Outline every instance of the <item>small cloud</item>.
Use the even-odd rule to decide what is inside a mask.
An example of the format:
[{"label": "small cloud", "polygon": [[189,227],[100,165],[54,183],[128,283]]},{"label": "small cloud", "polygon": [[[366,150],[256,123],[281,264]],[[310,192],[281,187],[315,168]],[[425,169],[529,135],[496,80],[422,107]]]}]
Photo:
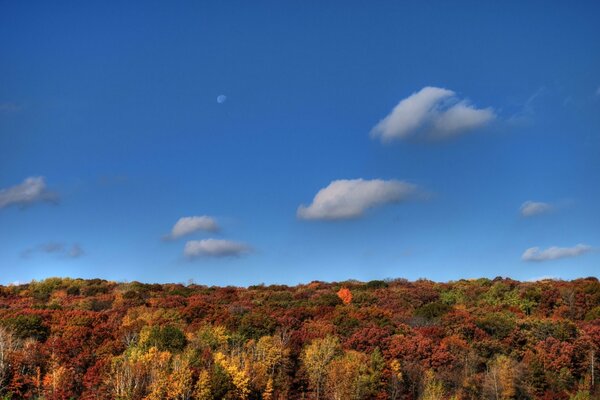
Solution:
[{"label": "small cloud", "polygon": [[56,203],[58,200],[58,195],[47,190],[44,177],[30,177],[25,179],[22,183],[5,189],[0,189],[0,209],[13,205],[17,205],[23,207],[38,202],[49,202]]},{"label": "small cloud", "polygon": [[0,103],[0,113],[11,113],[21,111],[22,107],[12,102],[3,102],[5,103]]},{"label": "small cloud", "polygon": [[547,275],[545,276],[541,276],[528,279],[527,282],[537,282],[549,280],[554,280],[552,281],[560,280],[560,278],[551,275]]},{"label": "small cloud", "polygon": [[340,180],[332,181],[329,185],[318,192],[309,206],[300,205],[297,210],[297,217],[301,219],[314,220],[337,220],[357,218],[363,215],[365,211],[371,208],[389,203],[397,203],[415,196],[419,191],[417,186],[410,183],[394,180],[382,180],[378,179],[372,180],[355,179],[351,180]]},{"label": "small cloud", "polygon": [[447,138],[460,135],[485,126],[497,117],[492,108],[478,109],[464,99],[459,99],[455,92],[446,89],[434,87],[426,87],[400,101],[391,112],[374,127],[370,133],[371,137],[378,138],[383,142],[388,142],[399,139],[404,139],[416,136],[437,139]]},{"label": "small cloud", "polygon": [[219,230],[219,226],[214,218],[207,216],[192,216],[188,217],[183,217],[179,219],[173,227],[169,235],[164,236],[164,240],[171,240],[176,239],[194,232],[200,231],[215,232]]},{"label": "small cloud", "polygon": [[58,243],[51,242],[44,244],[40,245],[40,251],[42,251],[46,253],[61,253],[65,252],[65,244],[61,243]]},{"label": "small cloud", "polygon": [[593,250],[591,246],[583,244],[578,244],[573,247],[550,247],[544,250],[541,250],[537,247],[528,248],[522,255],[522,261],[528,261],[539,262],[571,257],[576,257],[587,253]]},{"label": "small cloud", "polygon": [[522,204],[520,208],[520,212],[521,216],[525,217],[529,217],[533,216],[547,213],[553,211],[554,207],[550,204],[542,202],[527,201]]},{"label": "small cloud", "polygon": [[68,258],[73,259],[81,257],[84,253],[83,248],[78,244],[74,244],[68,247],[65,243],[57,242],[47,242],[39,245],[33,248],[28,248],[21,252],[21,258],[29,258],[37,253],[49,254],[53,254],[58,256],[62,258]]},{"label": "small cloud", "polygon": [[129,179],[126,175],[103,175],[98,178],[98,183],[102,186],[108,186],[119,185],[127,183]]},{"label": "small cloud", "polygon": [[186,242],[184,249],[184,255],[189,258],[194,258],[202,256],[211,257],[238,257],[251,251],[250,247],[243,243],[228,240],[212,239],[205,239],[203,240],[194,240]]},{"label": "small cloud", "polygon": [[222,94],[218,96],[217,97],[217,103],[222,104],[227,101],[227,96],[226,96]]},{"label": "small cloud", "polygon": [[85,254],[84,253],[84,252],[80,245],[74,243],[68,253],[68,256],[71,258],[78,258]]}]

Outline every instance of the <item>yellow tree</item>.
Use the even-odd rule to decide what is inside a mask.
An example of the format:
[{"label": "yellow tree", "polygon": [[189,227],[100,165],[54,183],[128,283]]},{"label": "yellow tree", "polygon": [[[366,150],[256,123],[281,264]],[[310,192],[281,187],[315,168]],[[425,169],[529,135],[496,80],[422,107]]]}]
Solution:
[{"label": "yellow tree", "polygon": [[232,355],[228,356],[218,351],[214,356],[214,361],[224,369],[230,377],[236,389],[236,394],[238,399],[243,400],[247,399],[250,392],[249,384],[251,380],[243,367],[243,360],[241,356],[237,355]]},{"label": "yellow tree", "polygon": [[274,391],[273,384],[273,379],[271,378],[269,378],[267,382],[266,386],[262,394],[262,399],[265,400],[272,400],[273,398],[273,389]]},{"label": "yellow tree", "polygon": [[194,392],[194,396],[196,400],[212,400],[212,393],[210,380],[210,376],[207,370],[201,370],[199,374],[198,380],[196,384]]},{"label": "yellow tree", "polygon": [[403,376],[401,368],[401,364],[396,358],[390,362],[389,368],[390,370],[390,383],[389,387],[390,397],[391,400],[396,400],[400,397],[402,386],[401,387],[403,380]]},{"label": "yellow tree", "polygon": [[330,362],[327,368],[327,375],[325,385],[326,392],[331,399],[336,400],[358,400],[370,398],[373,396],[380,386],[381,374],[384,364],[383,358],[378,350],[373,353],[370,357],[363,353],[357,351],[349,350],[339,357]]},{"label": "yellow tree", "polygon": [[273,392],[281,387],[281,377],[285,375],[285,370],[289,360],[289,350],[282,340],[280,336],[265,336],[260,338],[254,347],[250,352],[252,355],[251,361],[253,381],[259,391],[264,391],[269,383],[271,384],[271,392]]},{"label": "yellow tree", "polygon": [[322,339],[316,339],[309,345],[305,348],[302,354],[302,360],[308,375],[310,385],[315,394],[315,398],[319,400],[322,394],[327,374],[327,369],[330,362],[340,353],[340,345],[338,339],[333,336],[328,336]]},{"label": "yellow tree", "polygon": [[168,382],[167,398],[170,400],[186,400],[190,399],[193,391],[192,376],[192,371],[188,357],[183,355],[177,355],[173,357],[170,376]]},{"label": "yellow tree", "polygon": [[140,359],[141,351],[134,348],[119,356],[112,359],[109,376],[107,380],[107,384],[111,391],[113,397],[117,399],[129,400],[141,398],[145,394],[148,383],[148,372],[146,367]]},{"label": "yellow tree", "polygon": [[442,382],[435,378],[435,376],[432,370],[428,370],[425,375],[424,388],[423,392],[419,400],[439,400],[444,398],[444,388]]},{"label": "yellow tree", "polygon": [[336,400],[361,400],[367,391],[364,386],[368,383],[365,377],[368,373],[368,358],[365,354],[354,351],[348,351],[341,357],[330,362],[327,368],[327,375],[325,385],[326,392],[331,399]]},{"label": "yellow tree", "polygon": [[492,393],[493,398],[497,400],[509,400],[515,398],[517,394],[517,382],[520,372],[516,362],[510,358],[504,355],[499,355],[493,362],[488,369],[486,380],[487,391]]},{"label": "yellow tree", "polygon": [[148,372],[148,383],[149,394],[144,398],[147,400],[161,400],[166,398],[169,391],[169,369],[171,358],[171,353],[167,351],[160,351],[155,347],[151,347],[146,353],[141,356],[140,360]]}]

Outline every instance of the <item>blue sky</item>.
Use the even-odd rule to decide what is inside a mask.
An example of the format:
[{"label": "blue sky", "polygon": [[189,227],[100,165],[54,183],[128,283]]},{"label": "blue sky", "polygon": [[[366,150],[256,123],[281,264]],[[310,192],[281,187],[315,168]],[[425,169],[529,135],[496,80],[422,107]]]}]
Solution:
[{"label": "blue sky", "polygon": [[398,277],[444,280],[498,275],[519,278],[597,276],[600,251],[600,2],[585,2],[301,2],[0,2],[0,283],[60,276],[129,280],[236,285]]}]

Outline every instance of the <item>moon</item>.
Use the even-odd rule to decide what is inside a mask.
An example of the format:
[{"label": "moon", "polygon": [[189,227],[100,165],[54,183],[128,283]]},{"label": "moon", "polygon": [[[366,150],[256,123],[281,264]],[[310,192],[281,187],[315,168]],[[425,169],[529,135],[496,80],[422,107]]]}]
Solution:
[{"label": "moon", "polygon": [[216,97],[218,98],[216,99],[217,103],[221,104],[225,102],[227,99],[228,98],[224,95],[222,94]]}]

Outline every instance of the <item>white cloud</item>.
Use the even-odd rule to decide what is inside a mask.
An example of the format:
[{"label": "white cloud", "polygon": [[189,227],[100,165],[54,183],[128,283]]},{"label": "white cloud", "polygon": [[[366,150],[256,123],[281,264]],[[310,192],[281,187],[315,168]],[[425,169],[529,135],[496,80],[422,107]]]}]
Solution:
[{"label": "white cloud", "polygon": [[184,250],[184,254],[186,257],[193,258],[201,256],[216,257],[233,257],[245,254],[251,251],[250,247],[243,243],[228,240],[214,239],[209,239],[188,241],[185,245]]},{"label": "white cloud", "polygon": [[522,204],[520,208],[520,212],[523,217],[529,217],[550,212],[555,208],[548,203],[531,201],[527,201]]},{"label": "white cloud", "polygon": [[183,217],[179,219],[173,227],[170,234],[164,237],[166,239],[175,239],[199,231],[215,232],[219,230],[219,226],[214,218],[207,216],[193,216],[189,217]]},{"label": "white cloud", "polygon": [[44,177],[30,177],[25,179],[22,183],[5,189],[0,189],[0,209],[13,205],[18,205],[22,207],[38,202],[46,201],[55,202],[58,200],[58,196],[54,193],[48,191],[46,185]]},{"label": "white cloud", "polygon": [[563,258],[574,257],[579,256],[592,251],[592,247],[584,244],[578,244],[573,247],[555,247],[555,246],[542,250],[538,247],[528,248],[522,255],[522,260],[525,261],[537,261],[536,262],[553,260]]},{"label": "white cloud", "polygon": [[317,220],[335,220],[356,218],[362,216],[367,209],[388,203],[396,203],[407,199],[418,193],[418,186],[405,182],[393,180],[382,180],[378,179],[372,180],[355,179],[351,180],[340,180],[332,181],[329,185],[318,192],[309,206],[300,205],[297,210],[297,217],[302,219]]},{"label": "white cloud", "polygon": [[389,114],[376,125],[371,131],[371,136],[384,142],[416,136],[424,136],[430,138],[444,138],[463,134],[486,125],[497,117],[492,108],[478,109],[464,99],[459,99],[453,91],[435,87],[426,87],[400,101]]}]

